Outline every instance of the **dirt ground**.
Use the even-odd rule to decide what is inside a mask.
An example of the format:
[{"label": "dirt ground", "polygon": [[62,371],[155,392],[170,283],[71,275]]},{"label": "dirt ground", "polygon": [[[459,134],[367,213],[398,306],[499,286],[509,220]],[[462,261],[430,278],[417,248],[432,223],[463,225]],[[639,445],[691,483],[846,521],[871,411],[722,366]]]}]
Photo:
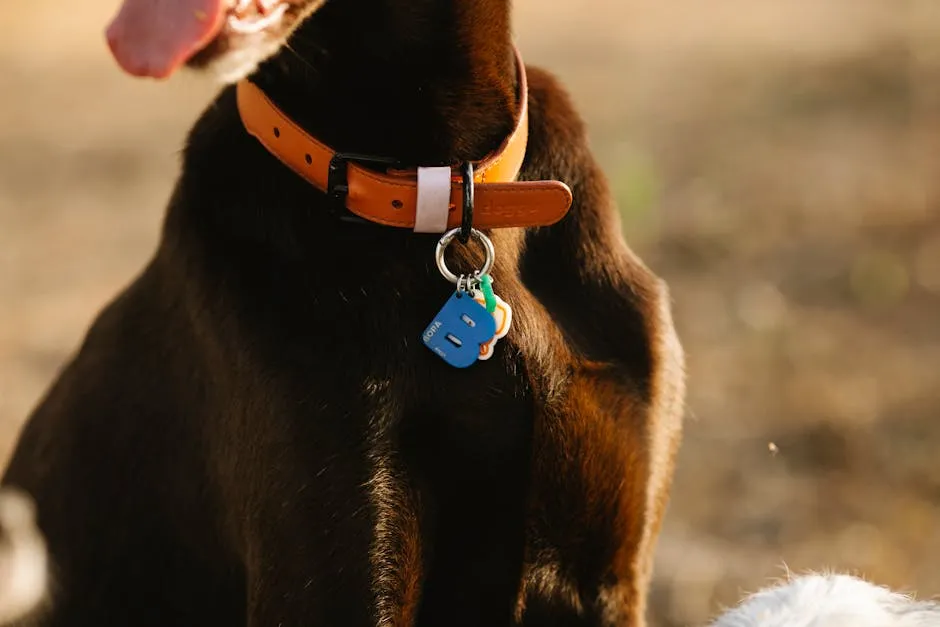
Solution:
[{"label": "dirt ground", "polygon": [[[572,2],[516,1],[518,39],[528,60],[550,67],[564,78],[590,125],[593,141],[620,199],[630,244],[671,284],[680,334],[689,356],[690,393],[687,428],[671,506],[661,540],[652,603],[653,622],[660,627],[699,624],[744,593],[791,569],[846,569],[924,596],[940,595],[940,466],[935,455],[940,440],[940,2],[927,0],[583,0]],[[0,40],[0,452],[7,454],[20,424],[103,304],[135,274],[153,250],[184,132],[216,88],[201,79],[183,75],[166,84],[134,81],[119,72],[105,50],[101,32],[117,1],[83,0],[79,11],[50,0],[6,6],[4,19],[15,23]]]}]

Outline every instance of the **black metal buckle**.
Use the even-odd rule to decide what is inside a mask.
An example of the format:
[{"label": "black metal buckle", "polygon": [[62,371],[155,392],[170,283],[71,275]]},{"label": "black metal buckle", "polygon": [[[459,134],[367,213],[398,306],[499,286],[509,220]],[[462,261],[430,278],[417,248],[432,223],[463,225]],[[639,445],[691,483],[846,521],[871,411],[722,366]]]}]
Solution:
[{"label": "black metal buckle", "polygon": [[462,244],[466,244],[469,240],[473,224],[474,199],[475,185],[473,178],[473,164],[468,161],[461,166],[461,170],[463,189],[463,200],[461,226],[458,239]]},{"label": "black metal buckle", "polygon": [[339,220],[359,224],[369,224],[370,222],[352,213],[346,206],[346,200],[349,192],[348,179],[348,164],[352,162],[365,165],[383,165],[387,167],[401,167],[400,161],[391,158],[353,153],[336,153],[331,160],[329,165],[327,187],[326,193],[331,214]]}]

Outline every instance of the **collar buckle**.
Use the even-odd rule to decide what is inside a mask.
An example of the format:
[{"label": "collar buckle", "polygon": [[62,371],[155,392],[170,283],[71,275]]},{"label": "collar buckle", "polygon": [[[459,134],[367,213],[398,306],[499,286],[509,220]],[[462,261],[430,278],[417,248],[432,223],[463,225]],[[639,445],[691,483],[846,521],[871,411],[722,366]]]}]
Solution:
[{"label": "collar buckle", "polygon": [[331,158],[329,165],[326,192],[329,201],[330,211],[333,216],[341,221],[358,224],[365,224],[370,222],[351,212],[346,205],[346,200],[349,192],[348,177],[348,166],[350,162],[363,165],[384,165],[386,170],[394,167],[401,168],[401,162],[393,158],[355,153],[337,153]]}]

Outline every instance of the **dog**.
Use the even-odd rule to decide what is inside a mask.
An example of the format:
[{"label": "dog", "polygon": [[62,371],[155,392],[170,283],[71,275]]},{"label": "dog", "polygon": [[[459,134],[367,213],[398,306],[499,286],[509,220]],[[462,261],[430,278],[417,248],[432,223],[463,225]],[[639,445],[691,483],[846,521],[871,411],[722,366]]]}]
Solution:
[{"label": "dog", "polygon": [[132,76],[166,79],[184,67],[220,78],[220,92],[190,129],[156,251],[138,275],[100,311],[83,340],[31,414],[20,435],[2,483],[32,495],[49,549],[50,601],[33,620],[44,627],[296,626],[642,626],[654,552],[681,438],[685,391],[684,355],[672,321],[667,286],[626,245],[608,185],[588,146],[585,127],[561,85],[550,73],[524,64],[512,41],[509,0],[124,0],[106,35],[117,64]]},{"label": "dog", "polygon": [[851,575],[834,573],[815,573],[794,577],[784,582],[757,592],[745,598],[739,606],[725,613],[713,623],[711,627],[934,627],[940,625],[940,604],[929,601],[919,601]]}]

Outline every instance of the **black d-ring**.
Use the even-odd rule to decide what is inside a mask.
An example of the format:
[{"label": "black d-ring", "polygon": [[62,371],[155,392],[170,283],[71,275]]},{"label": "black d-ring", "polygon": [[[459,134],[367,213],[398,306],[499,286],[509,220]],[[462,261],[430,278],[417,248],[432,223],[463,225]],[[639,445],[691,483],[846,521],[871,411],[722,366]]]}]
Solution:
[{"label": "black d-ring", "polygon": [[473,170],[473,166],[471,162],[467,161],[461,166],[463,189],[463,200],[461,229],[457,239],[463,244],[467,243],[471,235],[471,230],[473,226],[474,193]]}]

